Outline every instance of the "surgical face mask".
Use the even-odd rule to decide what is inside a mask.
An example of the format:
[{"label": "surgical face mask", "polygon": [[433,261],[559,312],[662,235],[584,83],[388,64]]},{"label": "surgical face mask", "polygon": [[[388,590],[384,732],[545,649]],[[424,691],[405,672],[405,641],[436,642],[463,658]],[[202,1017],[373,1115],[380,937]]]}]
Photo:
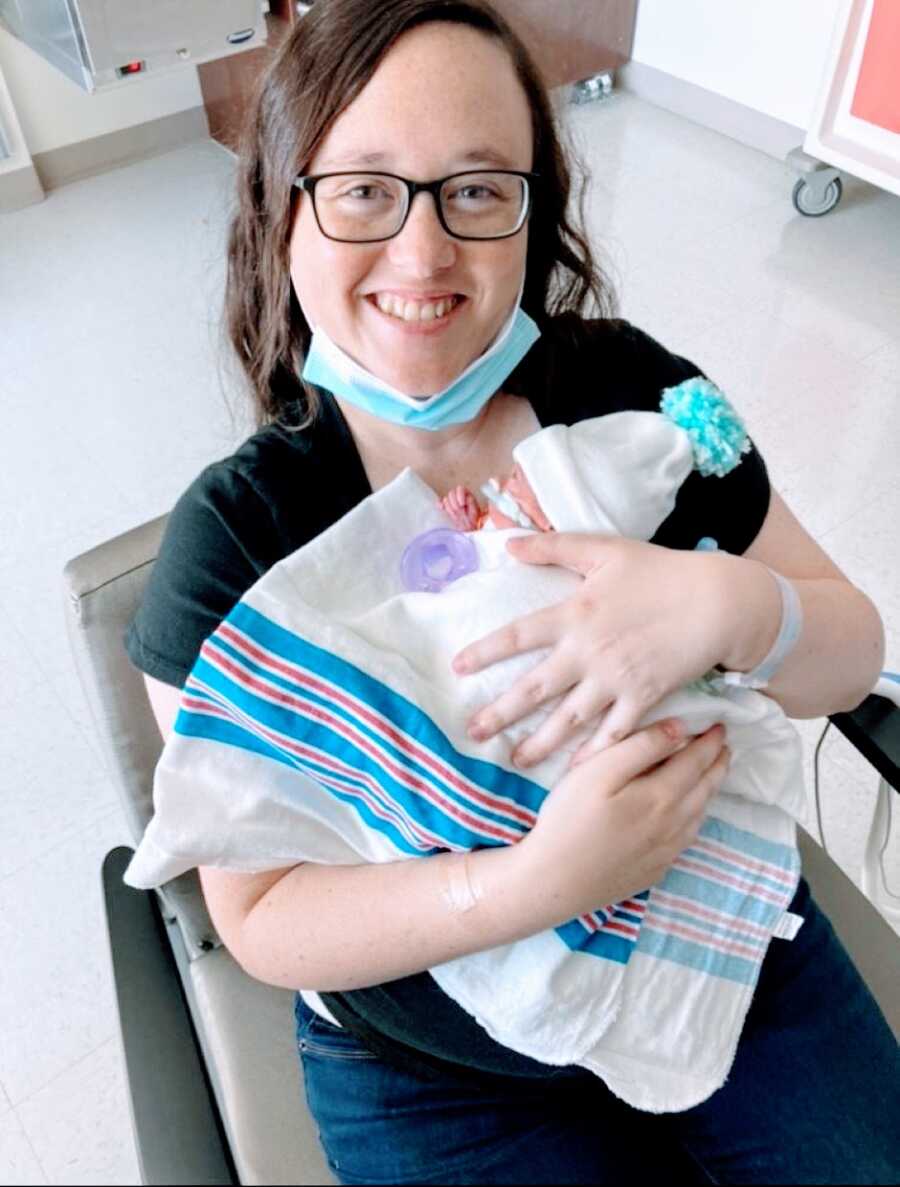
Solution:
[{"label": "surgical face mask", "polygon": [[540,329],[520,307],[521,289],[513,310],[489,348],[466,368],[448,387],[433,395],[422,397],[409,396],[374,376],[333,342],[321,328],[315,326],[302,375],[303,380],[321,387],[373,415],[400,425],[432,430],[472,420],[498,390],[540,335]]}]

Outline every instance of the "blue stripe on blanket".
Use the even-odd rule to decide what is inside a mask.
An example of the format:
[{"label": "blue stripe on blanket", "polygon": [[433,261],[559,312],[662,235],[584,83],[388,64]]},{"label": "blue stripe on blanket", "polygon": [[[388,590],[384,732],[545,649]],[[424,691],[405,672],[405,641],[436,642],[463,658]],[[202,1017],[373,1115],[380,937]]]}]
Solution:
[{"label": "blue stripe on blanket", "polygon": [[759,962],[719,953],[707,946],[679,940],[671,935],[656,929],[651,920],[647,920],[642,928],[637,946],[638,952],[663,960],[670,960],[708,975],[750,986],[754,984],[758,974]]},{"label": "blue stripe on blanket", "polygon": [[[649,906],[637,943],[637,950],[653,957],[678,963],[709,975],[747,985],[754,985],[774,925],[793,897],[801,869],[796,849],[760,838],[712,816],[703,823],[696,844],[685,852],[650,893]],[[732,858],[713,863],[703,844],[731,851]],[[758,868],[760,860],[781,870],[781,879]]]},{"label": "blue stripe on blanket", "polygon": [[[369,827],[388,839],[401,851],[415,857],[447,850],[445,845],[427,849],[409,842],[409,828],[402,828],[374,811],[370,805],[372,792],[362,779],[343,773],[338,781],[326,758],[321,766],[306,757],[301,761],[282,746],[254,733],[254,722],[245,712],[220,691],[210,692],[202,682],[206,666],[202,660],[196,665],[185,687],[185,692],[194,708],[182,706],[174,727],[179,734],[214,741],[252,751],[307,775],[326,794],[331,795],[352,807]],[[611,916],[601,911],[595,915],[601,930],[595,931],[576,919],[554,930],[570,950],[624,964],[633,950],[642,915],[616,907]],[[383,812],[393,810],[389,798],[385,796],[379,802]],[[615,930],[623,925],[634,934],[625,935]],[[647,891],[632,897],[636,900],[646,899]]]},{"label": "blue stripe on blanket", "polygon": [[739,849],[750,857],[790,870],[799,866],[799,854],[795,848],[760,836],[755,833],[740,828],[715,817],[708,817],[700,831],[700,835],[714,841],[719,841]]},{"label": "blue stripe on blanket", "polygon": [[[282,764],[309,777],[319,790],[353,807],[365,822],[368,827],[381,833],[400,851],[412,856],[419,856],[431,853],[446,852],[445,848],[436,846],[429,850],[415,844],[409,837],[407,830],[377,814],[371,805],[371,798],[363,781],[350,775],[334,776],[333,772],[309,762],[299,763],[283,749],[256,735],[238,722],[182,709],[176,722],[176,731],[182,735],[212,741],[250,751]],[[207,695],[189,680],[184,689],[193,697],[206,700],[209,705],[223,705],[216,699]]]},{"label": "blue stripe on blanket", "polygon": [[[709,853],[690,847],[685,852],[683,856],[692,860],[704,863],[724,874],[744,879],[748,877],[746,869],[732,861],[724,859],[718,855]],[[751,875],[758,884],[776,894],[780,893],[784,883],[779,879],[773,878],[761,872]]]},{"label": "blue stripe on blanket", "polygon": [[[468,849],[516,841],[530,827],[547,790],[519,774],[460,753],[430,718],[404,697],[347,662],[293,634],[241,602],[204,646],[186,687],[198,701],[198,712],[182,708],[175,731],[250,749],[304,773],[324,790],[357,810],[368,828],[378,831],[403,853],[422,855],[444,849]],[[618,910],[609,918],[599,912],[592,925],[576,919],[556,930],[568,948],[623,964],[633,950],[643,915]],[[199,704],[215,706],[230,717],[228,725]]]},{"label": "blue stripe on blanket", "polygon": [[[354,665],[306,641],[240,602],[226,621],[293,671],[279,674],[232,646],[218,632],[210,640],[250,673],[328,713],[337,725],[319,724],[321,730],[332,738],[338,756],[344,751],[352,764],[364,763],[386,778],[402,802],[426,813],[429,828],[438,831],[447,830],[447,839],[460,848],[503,843],[523,834],[530,825],[522,820],[522,808],[532,819],[547,792],[540,785],[516,773],[458,751],[430,717],[410,701]],[[275,706],[247,691],[223,674],[204,670],[203,676],[214,687],[236,693],[254,715],[261,714],[267,722],[296,737],[298,717],[304,734],[312,727],[309,718],[287,707]],[[398,784],[384,763],[396,763],[407,774],[425,781],[452,805],[476,816],[467,826],[436,805],[423,804],[417,791]],[[482,794],[482,803],[434,769],[434,760]],[[392,739],[360,713],[366,708],[385,720],[388,730],[399,736]],[[377,748],[377,756],[360,750],[360,744]],[[341,704],[341,693],[354,703]],[[330,686],[326,688],[310,687],[314,683]]]},{"label": "blue stripe on blanket", "polygon": [[592,933],[585,930],[582,924],[574,920],[555,929],[556,933],[569,949],[616,962],[626,964],[635,948],[635,940],[604,930]]}]

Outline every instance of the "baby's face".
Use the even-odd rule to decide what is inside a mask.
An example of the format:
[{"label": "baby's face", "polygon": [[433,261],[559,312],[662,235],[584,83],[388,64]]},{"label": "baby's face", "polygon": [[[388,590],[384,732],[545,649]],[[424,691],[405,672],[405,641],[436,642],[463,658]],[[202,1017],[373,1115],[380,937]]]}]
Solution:
[{"label": "baby's face", "polygon": [[[500,483],[501,489],[511,496],[540,531],[552,531],[553,527],[542,511],[537,499],[520,466],[516,464],[509,476]],[[504,516],[505,523],[497,526],[516,526]],[[492,515],[503,515],[495,508],[491,508]]]}]

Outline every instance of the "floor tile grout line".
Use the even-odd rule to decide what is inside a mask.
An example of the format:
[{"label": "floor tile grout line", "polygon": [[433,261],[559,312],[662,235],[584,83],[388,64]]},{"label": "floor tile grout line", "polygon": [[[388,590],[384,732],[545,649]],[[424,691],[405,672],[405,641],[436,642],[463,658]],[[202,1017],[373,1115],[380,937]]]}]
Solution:
[{"label": "floor tile grout line", "polygon": [[24,1121],[19,1113],[17,1108],[13,1105],[12,1110],[16,1117],[22,1136],[38,1167],[46,1185],[51,1184],[51,1178],[38,1152],[33,1143]]},{"label": "floor tile grout line", "polygon": [[20,875],[30,867],[42,861],[83,836],[87,832],[96,829],[99,824],[114,816],[123,812],[121,804],[117,801],[114,805],[98,811],[97,815],[75,828],[64,836],[60,838],[46,848],[41,850],[14,869],[0,876],[0,891],[6,882]]},{"label": "floor tile grout line", "polygon": [[12,1107],[24,1128],[26,1128],[18,1110],[32,1101],[86,1061],[94,1056],[103,1048],[113,1043],[118,1043],[120,1037],[117,1029],[115,1029],[86,1052],[58,1071],[38,1087],[30,1091],[21,1100],[14,1102]]}]

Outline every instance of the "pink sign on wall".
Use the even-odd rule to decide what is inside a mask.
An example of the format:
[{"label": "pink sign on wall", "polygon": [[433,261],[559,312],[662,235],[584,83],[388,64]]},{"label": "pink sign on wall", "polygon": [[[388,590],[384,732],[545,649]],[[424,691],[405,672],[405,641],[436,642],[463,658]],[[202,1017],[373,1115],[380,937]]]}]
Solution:
[{"label": "pink sign on wall", "polygon": [[900,133],[900,0],[874,0],[872,13],[851,110],[853,116],[891,131]]}]

